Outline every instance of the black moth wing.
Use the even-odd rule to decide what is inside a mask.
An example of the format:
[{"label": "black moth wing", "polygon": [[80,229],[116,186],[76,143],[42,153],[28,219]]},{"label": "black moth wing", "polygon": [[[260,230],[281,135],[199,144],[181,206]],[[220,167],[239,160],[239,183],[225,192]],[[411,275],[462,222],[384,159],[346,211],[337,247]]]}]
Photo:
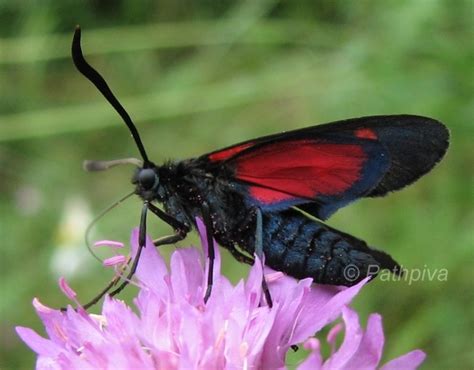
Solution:
[{"label": "black moth wing", "polygon": [[441,122],[427,117],[411,115],[394,115],[390,116],[378,116],[366,117],[337,122],[337,126],[357,127],[361,126],[375,131],[377,138],[385,147],[390,157],[390,167],[377,186],[365,195],[369,197],[384,196],[389,192],[398,190],[414,182],[433,168],[444,156],[449,145],[449,131]]}]

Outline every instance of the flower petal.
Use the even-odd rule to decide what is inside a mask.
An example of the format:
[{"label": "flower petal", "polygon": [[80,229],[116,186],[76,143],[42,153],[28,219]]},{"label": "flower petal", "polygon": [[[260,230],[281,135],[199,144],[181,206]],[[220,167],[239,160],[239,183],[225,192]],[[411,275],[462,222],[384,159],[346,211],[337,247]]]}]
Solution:
[{"label": "flower petal", "polygon": [[362,332],[357,313],[348,307],[344,307],[342,311],[343,313],[343,318],[346,330],[345,333],[344,340],[341,346],[324,364],[323,369],[344,369],[345,367],[354,369],[351,361],[358,348],[362,338]]},{"label": "flower petal", "polygon": [[55,343],[51,340],[43,338],[33,330],[29,328],[17,326],[15,329],[17,333],[24,342],[34,351],[40,356],[55,357],[64,349]]},{"label": "flower petal", "polygon": [[[167,296],[168,292],[168,288],[164,282],[164,278],[168,273],[165,262],[154,245],[152,239],[147,236],[145,246],[142,251],[135,275],[137,277],[141,284],[150,289],[159,295]],[[135,256],[138,249],[138,238],[139,232],[138,228],[135,228],[132,233],[130,242],[132,247],[132,255]]]},{"label": "flower petal", "polygon": [[60,311],[52,309],[44,305],[35,297],[33,300],[33,305],[35,308],[38,315],[41,319],[48,335],[51,340],[60,346],[64,346],[67,340],[67,337],[62,329],[64,325],[66,318]]},{"label": "flower petal", "polygon": [[131,309],[122,301],[117,300],[107,296],[104,301],[102,312],[107,323],[105,334],[110,336],[115,341],[125,342],[131,339],[132,341],[137,339],[137,331],[139,327],[138,319]]},{"label": "flower petal", "polygon": [[[56,358],[47,357],[43,356],[39,356],[36,363],[36,370],[61,370],[65,368],[61,366],[61,365]],[[86,370],[88,369],[83,369]]]},{"label": "flower petal", "polygon": [[170,264],[171,274],[170,278],[173,292],[173,300],[178,301],[185,300],[193,303],[197,305],[203,303],[204,294],[204,290],[201,284],[203,280],[203,268],[200,261],[200,255],[198,250],[194,248],[181,248],[172,253]]},{"label": "flower petal", "polygon": [[64,277],[60,277],[59,280],[59,284],[58,284],[62,291],[69,299],[73,300],[76,298],[77,294],[69,285]]},{"label": "flower petal", "polygon": [[373,314],[369,316],[366,330],[360,343],[360,345],[356,353],[354,354],[350,364],[348,364],[347,368],[365,370],[375,369],[380,361],[384,344],[384,338],[381,315]]},{"label": "flower petal", "polygon": [[319,341],[315,338],[309,338],[304,344],[304,348],[312,351],[308,357],[298,366],[297,370],[320,370],[322,367],[322,357],[320,351],[320,345]]},{"label": "flower petal", "polygon": [[379,370],[412,370],[417,369],[420,364],[424,361],[426,355],[423,351],[419,350],[415,350],[408,353],[390,361]]},{"label": "flower petal", "polygon": [[330,322],[335,320],[341,313],[341,311],[345,305],[349,304],[352,299],[357,295],[360,290],[367,282],[368,277],[350,288],[316,285],[308,292],[293,334],[293,343],[300,343],[320,330]]},{"label": "flower petal", "polygon": [[336,342],[338,334],[344,329],[344,325],[341,323],[337,324],[331,328],[327,335],[327,342],[330,344],[331,348],[331,354],[333,354],[336,350]]},{"label": "flower petal", "polygon": [[255,255],[255,262],[250,269],[249,274],[245,283],[245,294],[249,303],[250,303],[250,307],[255,308],[259,306],[261,301],[262,291],[262,283],[263,271],[261,263],[259,258]]}]

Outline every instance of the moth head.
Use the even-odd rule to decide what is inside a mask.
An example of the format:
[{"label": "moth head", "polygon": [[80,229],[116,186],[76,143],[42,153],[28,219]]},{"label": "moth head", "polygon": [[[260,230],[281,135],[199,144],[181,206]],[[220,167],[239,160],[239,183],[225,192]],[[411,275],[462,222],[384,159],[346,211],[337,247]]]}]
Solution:
[{"label": "moth head", "polygon": [[148,168],[138,168],[135,173],[132,179],[132,183],[136,185],[136,194],[147,200],[151,200],[159,198],[159,186],[160,184],[158,170],[156,167],[152,167]]},{"label": "moth head", "polygon": [[138,171],[137,178],[137,185],[139,185],[143,190],[148,191],[154,190],[158,185],[159,183],[159,178],[157,173],[151,168],[143,168]]}]

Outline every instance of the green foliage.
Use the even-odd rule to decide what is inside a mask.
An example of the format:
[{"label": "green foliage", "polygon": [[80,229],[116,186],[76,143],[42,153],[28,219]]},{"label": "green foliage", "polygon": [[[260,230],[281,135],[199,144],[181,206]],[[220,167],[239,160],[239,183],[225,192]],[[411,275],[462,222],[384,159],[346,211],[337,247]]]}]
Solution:
[{"label": "green foliage", "polygon": [[[472,336],[473,320],[472,268],[473,234],[473,93],[472,1],[302,1],[296,2],[258,1],[233,2],[229,1],[21,1],[0,1],[0,199],[2,247],[0,315],[2,319],[0,367],[7,369],[31,368],[35,357],[12,332],[15,325],[33,326],[42,332],[30,303],[34,295],[50,306],[61,306],[66,300],[57,290],[57,273],[51,266],[52,258],[62,250],[85,249],[81,222],[72,220],[73,231],[64,226],[64,219],[78,213],[77,209],[64,216],[66,204],[78,196],[96,213],[130,190],[129,169],[119,168],[100,174],[84,174],[80,167],[83,159],[107,159],[139,155],[123,124],[95,89],[74,70],[68,53],[75,23],[82,24],[84,53],[103,74],[136,121],[150,155],[157,163],[168,158],[185,158],[263,134],[362,115],[409,113],[434,117],[446,123],[452,132],[452,145],[447,157],[433,172],[408,189],[381,200],[363,200],[337,213],[329,223],[388,251],[408,269],[449,269],[447,281],[388,282],[377,279],[365,288],[354,303],[364,318],[372,311],[383,314],[387,340],[385,355],[388,359],[417,347],[428,353],[425,369],[473,368]],[[99,223],[95,237],[127,240],[130,229],[138,223],[140,206],[132,199],[112,212]],[[69,278],[84,302],[104,285],[110,276],[89,256],[84,266]],[[244,268],[227,256],[224,269],[234,281],[244,274]],[[169,230],[154,220],[150,227],[154,236],[164,235]],[[292,363],[301,358],[301,352],[290,356]]]}]

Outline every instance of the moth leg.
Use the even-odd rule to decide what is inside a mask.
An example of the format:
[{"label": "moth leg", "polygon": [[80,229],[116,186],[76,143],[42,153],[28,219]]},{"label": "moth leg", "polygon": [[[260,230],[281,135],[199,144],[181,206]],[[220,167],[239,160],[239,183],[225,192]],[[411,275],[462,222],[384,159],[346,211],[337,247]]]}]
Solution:
[{"label": "moth leg", "polygon": [[148,205],[150,211],[153,213],[163,221],[175,229],[179,231],[182,230],[182,232],[186,232],[190,231],[190,228],[185,224],[180,221],[174,217],[161,210],[161,209],[150,203]]},{"label": "moth leg", "polygon": [[[145,245],[146,227],[146,219],[149,202],[145,202],[142,209],[140,224],[139,235],[139,247],[136,255],[133,261],[132,266],[128,275],[123,283],[116,289],[110,293],[110,296],[113,296],[117,294],[122,290],[123,290],[135,273],[142,250]],[[121,276],[120,275],[113,278],[105,288],[97,295],[87,303],[82,306],[86,310],[95,304],[117,284],[120,280]],[[62,309],[63,311],[66,309]]]},{"label": "moth leg", "polygon": [[[86,304],[85,303],[82,307],[86,310],[90,307],[94,305],[114,286],[115,286],[120,279],[120,276],[116,276],[110,281],[104,289]],[[61,311],[67,311],[67,310],[64,306],[63,308],[62,306]]]},{"label": "moth leg", "polygon": [[175,234],[161,237],[154,240],[153,242],[156,247],[163,245],[173,244],[184,239],[188,233],[179,231]]},{"label": "moth leg", "polygon": [[251,265],[253,265],[255,261],[254,259],[246,255],[240,251],[232,245],[233,246],[226,246],[226,247],[232,255],[237,261]]},{"label": "moth leg", "polygon": [[[185,238],[189,229],[187,226],[148,202],[145,202],[142,210],[139,233],[139,245],[137,253],[134,259],[130,270],[127,276],[120,286],[111,292],[109,296],[114,296],[120,293],[129,283],[136,271],[142,250],[145,246],[146,232],[146,221],[147,211],[150,210],[161,219],[177,230],[176,234],[167,236],[154,240],[155,246],[158,246],[168,244],[172,244]],[[95,297],[83,307],[86,309],[98,302],[107,292],[119,282],[121,276],[117,276]]]},{"label": "moth leg", "polygon": [[207,202],[203,202],[202,207],[202,211],[203,219],[206,229],[208,249],[208,255],[209,263],[207,283],[207,287],[206,292],[204,297],[204,301],[206,304],[212,292],[213,280],[213,275],[215,254],[214,247],[213,238],[213,234],[212,221],[209,206]]},{"label": "moth leg", "polygon": [[129,283],[136,271],[141,254],[142,251],[145,246],[146,238],[146,221],[147,213],[150,204],[148,202],[144,202],[141,217],[139,229],[139,243],[137,253],[134,259],[130,270],[127,276],[120,286],[111,292],[109,296],[114,296],[121,292]]},{"label": "moth leg", "polygon": [[262,289],[266,300],[269,307],[272,308],[273,304],[270,292],[263,272],[264,270],[263,259],[264,255],[263,248],[263,224],[261,211],[258,207],[256,210],[256,224],[255,247],[255,254],[259,257],[262,269]]}]

